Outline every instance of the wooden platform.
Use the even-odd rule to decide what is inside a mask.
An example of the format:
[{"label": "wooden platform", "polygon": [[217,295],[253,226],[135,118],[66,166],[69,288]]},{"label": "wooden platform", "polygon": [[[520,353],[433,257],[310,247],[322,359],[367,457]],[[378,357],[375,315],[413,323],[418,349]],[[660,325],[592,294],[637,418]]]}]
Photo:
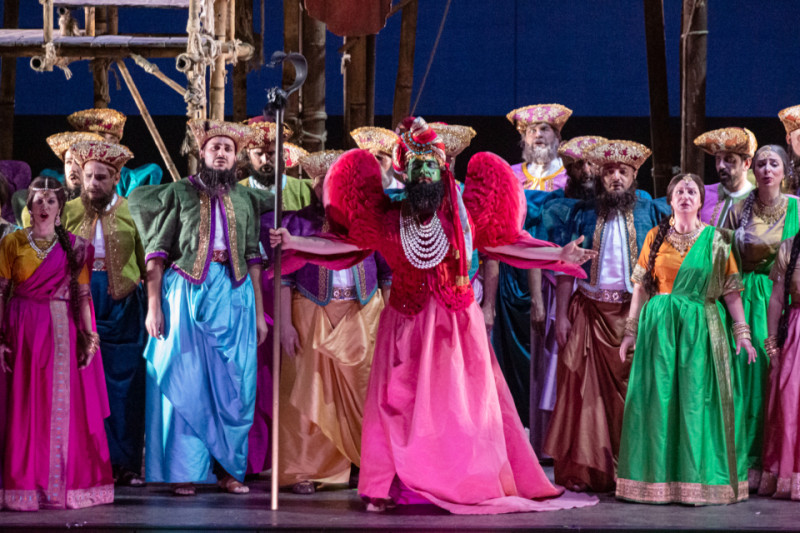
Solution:
[{"label": "wooden platform", "polygon": [[74,529],[84,532],[110,531],[263,531],[267,529],[301,531],[463,531],[531,531],[542,532],[593,531],[613,533],[695,531],[797,531],[800,502],[780,501],[755,497],[748,501],[726,506],[695,507],[676,505],[645,505],[619,502],[612,495],[602,494],[598,505],[588,508],[550,512],[471,516],[453,515],[431,505],[404,506],[385,513],[368,513],[354,490],[345,489],[321,491],[311,497],[282,492],[280,511],[269,511],[269,482],[263,479],[249,484],[252,493],[244,496],[224,494],[211,486],[200,489],[196,497],[175,497],[166,485],[117,489],[115,504],[71,511],[41,511],[32,513],[0,512],[0,530],[33,532]]},{"label": "wooden platform", "polygon": [[191,0],[82,0],[53,0],[53,6],[58,7],[80,8],[85,7],[132,7],[155,8],[178,9],[188,9]]},{"label": "wooden platform", "polygon": [[[175,57],[182,53],[186,52],[188,36],[101,35],[96,37],[80,36],[62,37],[56,29],[53,34],[53,40],[59,56],[78,59],[107,58],[117,58],[134,54],[151,58]],[[0,29],[0,56],[32,57],[44,54],[44,45],[43,31],[39,29]],[[245,44],[239,47],[239,57],[246,57],[252,53],[252,46]],[[222,48],[223,53],[231,51],[232,46],[225,44]]]}]

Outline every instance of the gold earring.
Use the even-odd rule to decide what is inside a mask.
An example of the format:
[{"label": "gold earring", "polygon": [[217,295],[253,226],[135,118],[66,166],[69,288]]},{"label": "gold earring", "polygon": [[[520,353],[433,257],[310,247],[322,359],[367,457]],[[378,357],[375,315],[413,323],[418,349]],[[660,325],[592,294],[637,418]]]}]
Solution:
[{"label": "gold earring", "polygon": [[675,222],[674,216],[671,216],[669,220],[669,224],[670,226],[674,226]]}]

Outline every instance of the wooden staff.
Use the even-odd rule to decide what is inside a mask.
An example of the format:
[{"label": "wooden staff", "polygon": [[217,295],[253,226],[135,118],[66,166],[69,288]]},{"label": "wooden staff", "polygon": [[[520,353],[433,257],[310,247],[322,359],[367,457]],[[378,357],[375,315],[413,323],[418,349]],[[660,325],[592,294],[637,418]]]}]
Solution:
[{"label": "wooden staff", "polygon": [[[301,54],[296,53],[286,54],[280,51],[273,54],[271,62],[268,66],[275,67],[282,64],[284,60],[289,60],[295,67],[295,81],[286,91],[279,87],[274,87],[268,91],[268,103],[264,110],[265,119],[274,114],[276,126],[275,156],[275,190],[274,229],[282,227],[282,188],[284,163],[283,152],[283,127],[284,113],[290,95],[299,89],[307,77],[307,62]],[[280,343],[281,313],[281,245],[274,247],[273,268],[274,311],[273,324],[273,398],[272,443],[271,510],[278,510],[279,432],[279,411],[280,367],[281,348]]]},{"label": "wooden staff", "polygon": [[181,178],[174,164],[159,133],[149,112],[146,107],[142,98],[126,66],[122,60],[117,60],[116,64],[143,118],[148,129],[151,134],[173,180],[178,182]]}]

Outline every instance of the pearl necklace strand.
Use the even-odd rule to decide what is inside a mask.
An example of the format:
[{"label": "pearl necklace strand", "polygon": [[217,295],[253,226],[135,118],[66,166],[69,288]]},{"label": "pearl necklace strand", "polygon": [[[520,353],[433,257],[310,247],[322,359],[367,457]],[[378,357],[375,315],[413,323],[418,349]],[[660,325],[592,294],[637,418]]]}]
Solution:
[{"label": "pearl necklace strand", "polygon": [[404,216],[400,214],[400,234],[402,247],[406,257],[411,265],[419,269],[429,269],[438,265],[445,257],[449,249],[449,243],[436,213],[426,225],[421,224],[416,216]]},{"label": "pearl necklace strand", "polygon": [[35,252],[37,256],[40,260],[44,260],[49,254],[55,246],[58,240],[55,237],[47,248],[43,250],[38,247],[36,243],[36,240],[33,236],[33,228],[28,228],[27,232],[27,237],[30,245]]}]

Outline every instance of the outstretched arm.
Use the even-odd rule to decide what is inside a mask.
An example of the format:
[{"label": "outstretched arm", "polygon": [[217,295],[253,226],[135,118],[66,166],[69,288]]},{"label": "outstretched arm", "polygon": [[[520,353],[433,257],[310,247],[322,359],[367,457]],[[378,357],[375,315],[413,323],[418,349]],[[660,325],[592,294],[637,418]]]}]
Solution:
[{"label": "outstretched arm", "polygon": [[270,229],[270,245],[274,248],[280,244],[284,250],[294,250],[319,255],[335,255],[355,252],[361,250],[357,246],[348,243],[335,241],[315,236],[304,237],[291,235],[285,227],[276,229]]},{"label": "outstretched arm", "polygon": [[597,257],[597,252],[593,250],[584,249],[579,246],[585,238],[582,236],[563,247],[523,247],[512,245],[506,245],[491,247],[485,247],[487,252],[496,254],[512,256],[527,260],[564,261],[564,262],[579,265]]}]

